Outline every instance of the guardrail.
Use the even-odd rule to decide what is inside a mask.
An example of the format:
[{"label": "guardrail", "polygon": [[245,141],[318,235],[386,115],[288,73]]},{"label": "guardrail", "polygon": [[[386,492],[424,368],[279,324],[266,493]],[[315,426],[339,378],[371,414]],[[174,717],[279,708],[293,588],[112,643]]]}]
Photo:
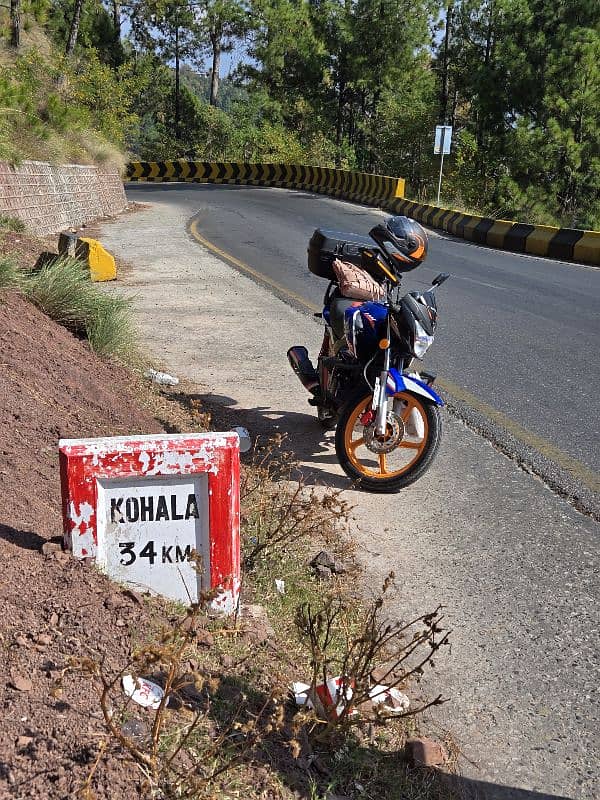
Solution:
[{"label": "guardrail", "polygon": [[407,215],[430,227],[436,228],[477,243],[500,249],[560,259],[600,265],[600,232],[527,224],[504,220],[497,220],[468,214],[454,210],[416,203],[404,199],[392,201],[385,206],[394,213]]},{"label": "guardrail", "polygon": [[600,265],[600,232],[527,224],[504,220],[498,220],[410,201],[404,198],[405,179],[346,170],[298,165],[232,162],[205,162],[181,160],[169,160],[157,162],[132,162],[128,165],[126,179],[135,182],[193,182],[281,187],[321,193],[354,202],[377,206],[397,214],[406,214],[429,226],[483,245],[516,252]]},{"label": "guardrail", "polygon": [[193,182],[281,187],[322,193],[355,202],[376,205],[384,201],[404,196],[405,181],[400,178],[330,168],[268,163],[218,162],[207,162],[175,160],[156,162],[131,162],[127,169],[127,180],[150,182]]}]

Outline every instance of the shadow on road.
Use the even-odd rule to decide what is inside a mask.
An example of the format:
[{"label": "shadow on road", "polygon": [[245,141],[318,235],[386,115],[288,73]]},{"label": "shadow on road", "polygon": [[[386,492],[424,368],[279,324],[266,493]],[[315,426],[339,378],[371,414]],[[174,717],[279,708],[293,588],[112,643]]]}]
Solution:
[{"label": "shadow on road", "polygon": [[[319,746],[318,740],[309,739],[305,731],[298,732],[293,725],[295,710],[286,703],[282,730],[262,730],[256,746],[248,748],[241,759],[254,768],[264,766],[277,771],[282,782],[301,800],[311,800],[316,797],[334,797],[343,800],[363,796],[360,786],[367,783],[370,789],[365,796],[376,797],[380,800],[407,800],[418,797],[424,800],[574,800],[568,796],[551,794],[462,777],[431,768],[415,767],[408,764],[403,750],[385,752],[376,745],[371,745],[352,730],[345,733],[335,756],[329,747]],[[208,712],[220,732],[226,732],[231,726],[231,712],[234,707],[241,713],[236,719],[243,723],[250,719],[255,720],[261,730],[267,721],[260,716],[268,697],[238,676],[223,679],[215,697],[220,702],[212,703]],[[299,757],[292,757],[288,743],[295,738],[301,745]],[[241,708],[239,700],[246,697],[245,704]]]},{"label": "shadow on road", "polygon": [[480,781],[453,775],[440,775],[440,779],[443,783],[459,800],[575,800],[563,795],[548,794],[530,790],[496,784],[485,781]]}]

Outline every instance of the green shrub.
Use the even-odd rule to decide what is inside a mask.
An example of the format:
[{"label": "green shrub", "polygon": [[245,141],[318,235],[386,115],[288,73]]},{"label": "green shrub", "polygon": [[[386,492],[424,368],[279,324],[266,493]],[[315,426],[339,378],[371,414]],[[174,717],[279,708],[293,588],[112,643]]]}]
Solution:
[{"label": "green shrub", "polygon": [[37,271],[28,274],[21,285],[27,298],[51,318],[78,336],[88,339],[91,348],[101,355],[111,355],[128,362],[136,358],[134,333],[130,321],[130,303],[126,298],[110,296],[91,283],[87,266],[75,259],[68,257],[59,257]]},{"label": "green shrub", "polygon": [[81,262],[67,257],[60,257],[27,276],[23,289],[29,300],[54,320],[78,335],[84,335],[89,318],[93,315],[94,301],[93,291],[87,267]]},{"label": "green shrub", "polygon": [[[26,159],[34,159],[59,163],[87,163],[101,161],[119,166],[123,160],[120,151],[138,120],[132,108],[138,89],[147,78],[136,74],[133,61],[114,70],[101,63],[95,51],[91,48],[82,58],[65,61],[58,51],[52,48],[40,33],[40,49],[24,47],[18,55],[10,50],[0,63],[0,159],[16,164]],[[110,157],[96,158],[103,153]]]},{"label": "green shrub", "polygon": [[13,288],[19,285],[20,277],[18,268],[14,261],[8,257],[0,255],[0,289],[7,288]]},{"label": "green shrub", "polygon": [[23,232],[25,229],[25,225],[22,220],[8,215],[0,214],[0,231]]},{"label": "green shrub", "polygon": [[135,333],[131,323],[131,311],[129,299],[119,297],[109,297],[102,294],[102,301],[98,307],[97,312],[86,328],[87,338],[92,349],[100,355],[110,355],[128,363],[132,363],[138,360]]}]

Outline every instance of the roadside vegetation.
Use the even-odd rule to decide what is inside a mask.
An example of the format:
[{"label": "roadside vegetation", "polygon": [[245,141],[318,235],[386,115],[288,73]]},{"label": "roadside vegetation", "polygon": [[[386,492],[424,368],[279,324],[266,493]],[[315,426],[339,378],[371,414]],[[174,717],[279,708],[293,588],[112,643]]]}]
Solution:
[{"label": "roadside vegetation", "polygon": [[[158,614],[154,633],[142,637],[121,669],[110,672],[100,660],[74,657],[62,674],[79,671],[95,681],[107,731],[106,739],[101,742],[82,795],[92,799],[94,772],[101,760],[117,752],[144,775],[144,797],[216,798],[255,797],[313,799],[379,797],[389,800],[452,800],[454,793],[444,774],[454,766],[449,757],[442,772],[415,767],[405,751],[406,739],[416,731],[415,717],[425,707],[442,701],[436,696],[429,702],[418,699],[417,681],[449,639],[442,629],[439,608],[414,620],[396,621],[388,617],[386,600],[394,585],[391,575],[371,601],[363,601],[354,588],[359,571],[353,562],[345,525],[349,511],[341,493],[317,492],[290,480],[297,467],[278,440],[258,444],[242,466],[243,605],[236,619],[215,617],[207,611],[211,595],[184,611],[175,607],[168,623]],[[296,705],[291,687],[298,680],[312,687],[343,674],[337,710],[326,704],[320,709]],[[126,673],[156,681],[165,691],[163,700],[156,710],[140,709],[123,695],[121,684]],[[411,706],[400,713],[377,707],[369,701],[369,690],[379,682],[410,694]],[[199,403],[171,389],[164,393],[188,409],[193,428],[205,426],[211,416]],[[318,576],[310,561],[324,546],[335,559],[338,573]],[[53,689],[60,695],[62,677]]]},{"label": "roadside vegetation", "polygon": [[100,355],[114,357],[125,363],[134,364],[138,359],[136,338],[131,319],[130,303],[126,298],[104,292],[91,282],[87,265],[73,258],[62,256],[50,259],[38,269],[30,270],[21,269],[12,257],[0,255],[0,288],[16,289],[52,319],[80,338],[86,339],[93,350]]},{"label": "roadside vegetation", "polygon": [[[433,130],[438,122],[454,127],[453,152],[446,160],[442,203],[507,219],[600,229],[600,5],[585,0],[553,5],[535,0],[419,0],[412,2],[361,0],[347,4],[290,0],[147,0],[31,0],[15,0],[0,11],[4,39],[0,47],[0,157],[15,161],[25,158],[123,163],[125,153],[144,160],[189,159],[291,162],[346,167],[406,177],[408,197],[429,202],[436,197],[439,157],[433,155]],[[226,77],[222,77],[224,58],[234,60]]]},{"label": "roadside vegetation", "polygon": [[[456,753],[449,747],[440,772],[415,764],[406,748],[407,737],[415,734],[419,711],[442,698],[422,696],[418,682],[448,640],[439,608],[412,619],[391,619],[386,600],[394,588],[391,574],[375,597],[365,599],[357,589],[360,579],[346,525],[351,511],[342,493],[305,486],[297,465],[281,437],[266,442],[256,441],[241,467],[242,607],[233,619],[214,616],[209,610],[210,593],[188,609],[128,591],[136,605],[147,607],[149,623],[133,629],[128,658],[120,664],[80,634],[65,648],[53,663],[48,703],[60,703],[71,696],[78,681],[96,686],[96,699],[84,711],[89,717],[104,719],[104,731],[85,752],[86,776],[77,788],[79,797],[95,800],[98,773],[119,769],[141,780],[140,798],[271,798],[275,800],[383,797],[393,800],[451,800],[455,797],[446,775],[454,770]],[[90,283],[84,267],[74,259],[58,258],[31,272],[4,255],[0,259],[0,301],[18,292],[104,355],[114,356],[115,347],[97,348],[92,332],[105,325],[119,341],[127,327],[129,310],[125,302],[113,300]],[[171,433],[210,430],[212,413],[185,384],[174,388],[151,388],[132,372],[128,377],[140,402]],[[295,681],[306,683],[314,697],[317,685],[342,675],[337,713],[325,700],[322,707],[297,706],[291,688]],[[156,710],[140,708],[123,694],[123,675],[142,676],[164,688],[164,700]],[[368,695],[377,683],[398,688],[411,702],[400,710],[374,706]],[[108,613],[122,592],[115,586],[113,598],[102,592],[99,613]],[[63,757],[58,744],[53,759]]]},{"label": "roadside vegetation", "polygon": [[0,214],[0,232],[7,232],[21,233],[25,231],[25,225],[22,220],[8,215]]},{"label": "roadside vegetation", "polygon": [[[440,609],[431,609],[416,619],[390,619],[386,599],[394,590],[392,575],[371,600],[356,590],[361,579],[346,528],[351,510],[342,493],[305,486],[299,468],[280,437],[267,442],[257,441],[241,467],[241,496],[243,604],[236,618],[217,618],[206,608],[211,595],[187,609],[134,594],[136,603],[150,607],[152,623],[134,634],[128,660],[116,667],[114,660],[81,654],[97,651],[81,642],[55,666],[50,700],[59,702],[69,694],[76,676],[97,686],[97,702],[86,713],[104,718],[105,732],[87,756],[87,777],[79,788],[79,797],[95,799],[95,773],[116,763],[144,777],[141,797],[177,797],[195,800],[232,797],[328,800],[336,795],[349,798],[382,797],[409,800],[451,800],[455,795],[445,776],[455,768],[451,746],[440,772],[414,764],[405,746],[408,737],[415,734],[419,711],[442,698],[422,696],[418,681],[448,641]],[[85,266],[73,259],[58,257],[33,270],[24,269],[7,256],[0,256],[0,294],[17,291],[104,356],[120,356],[131,347],[128,305],[91,285]],[[131,372],[140,399],[167,430],[175,433],[210,429],[212,412],[185,387],[151,389]],[[339,714],[325,702],[322,707],[297,706],[290,688],[296,680],[307,684],[314,696],[317,685],[342,675]],[[163,687],[166,699],[157,710],[141,709],[123,695],[122,678],[127,674],[149,678]],[[374,706],[368,692],[378,683],[397,688],[410,699],[410,707],[397,710]]]}]

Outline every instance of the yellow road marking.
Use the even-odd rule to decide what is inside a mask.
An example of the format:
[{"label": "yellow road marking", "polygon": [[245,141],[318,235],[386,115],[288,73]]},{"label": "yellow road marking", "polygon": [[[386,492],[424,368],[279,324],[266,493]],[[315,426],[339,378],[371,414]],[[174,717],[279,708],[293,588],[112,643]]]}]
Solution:
[{"label": "yellow road marking", "polygon": [[[437,384],[457,399],[473,408],[487,418],[503,427],[518,440],[533,448],[578,479],[591,491],[600,492],[600,476],[592,470],[542,437],[529,431],[511,418],[478,398],[467,390],[444,378],[437,378]],[[191,236],[202,245],[226,261],[233,264],[243,272],[272,287],[280,294],[294,300],[295,303],[312,312],[319,312],[321,309],[276,281],[264,275],[207,240],[199,233],[196,219],[190,225]]]},{"label": "yellow road marking", "polygon": [[304,298],[285,287],[276,281],[268,277],[226,252],[222,250],[206,239],[198,232],[197,223],[194,219],[190,226],[191,235],[201,244],[212,252],[229,262],[233,264],[241,270],[255,278],[260,282],[268,285],[284,296],[292,299],[299,305],[312,312],[320,312],[322,309],[308,302]]},{"label": "yellow road marking", "polygon": [[586,487],[595,492],[600,492],[600,476],[592,470],[542,437],[527,430],[514,420],[478,398],[467,390],[444,378],[438,378],[437,384],[459,400],[470,406],[483,415],[503,427],[517,439],[537,450],[542,455],[551,460],[580,480]]}]

